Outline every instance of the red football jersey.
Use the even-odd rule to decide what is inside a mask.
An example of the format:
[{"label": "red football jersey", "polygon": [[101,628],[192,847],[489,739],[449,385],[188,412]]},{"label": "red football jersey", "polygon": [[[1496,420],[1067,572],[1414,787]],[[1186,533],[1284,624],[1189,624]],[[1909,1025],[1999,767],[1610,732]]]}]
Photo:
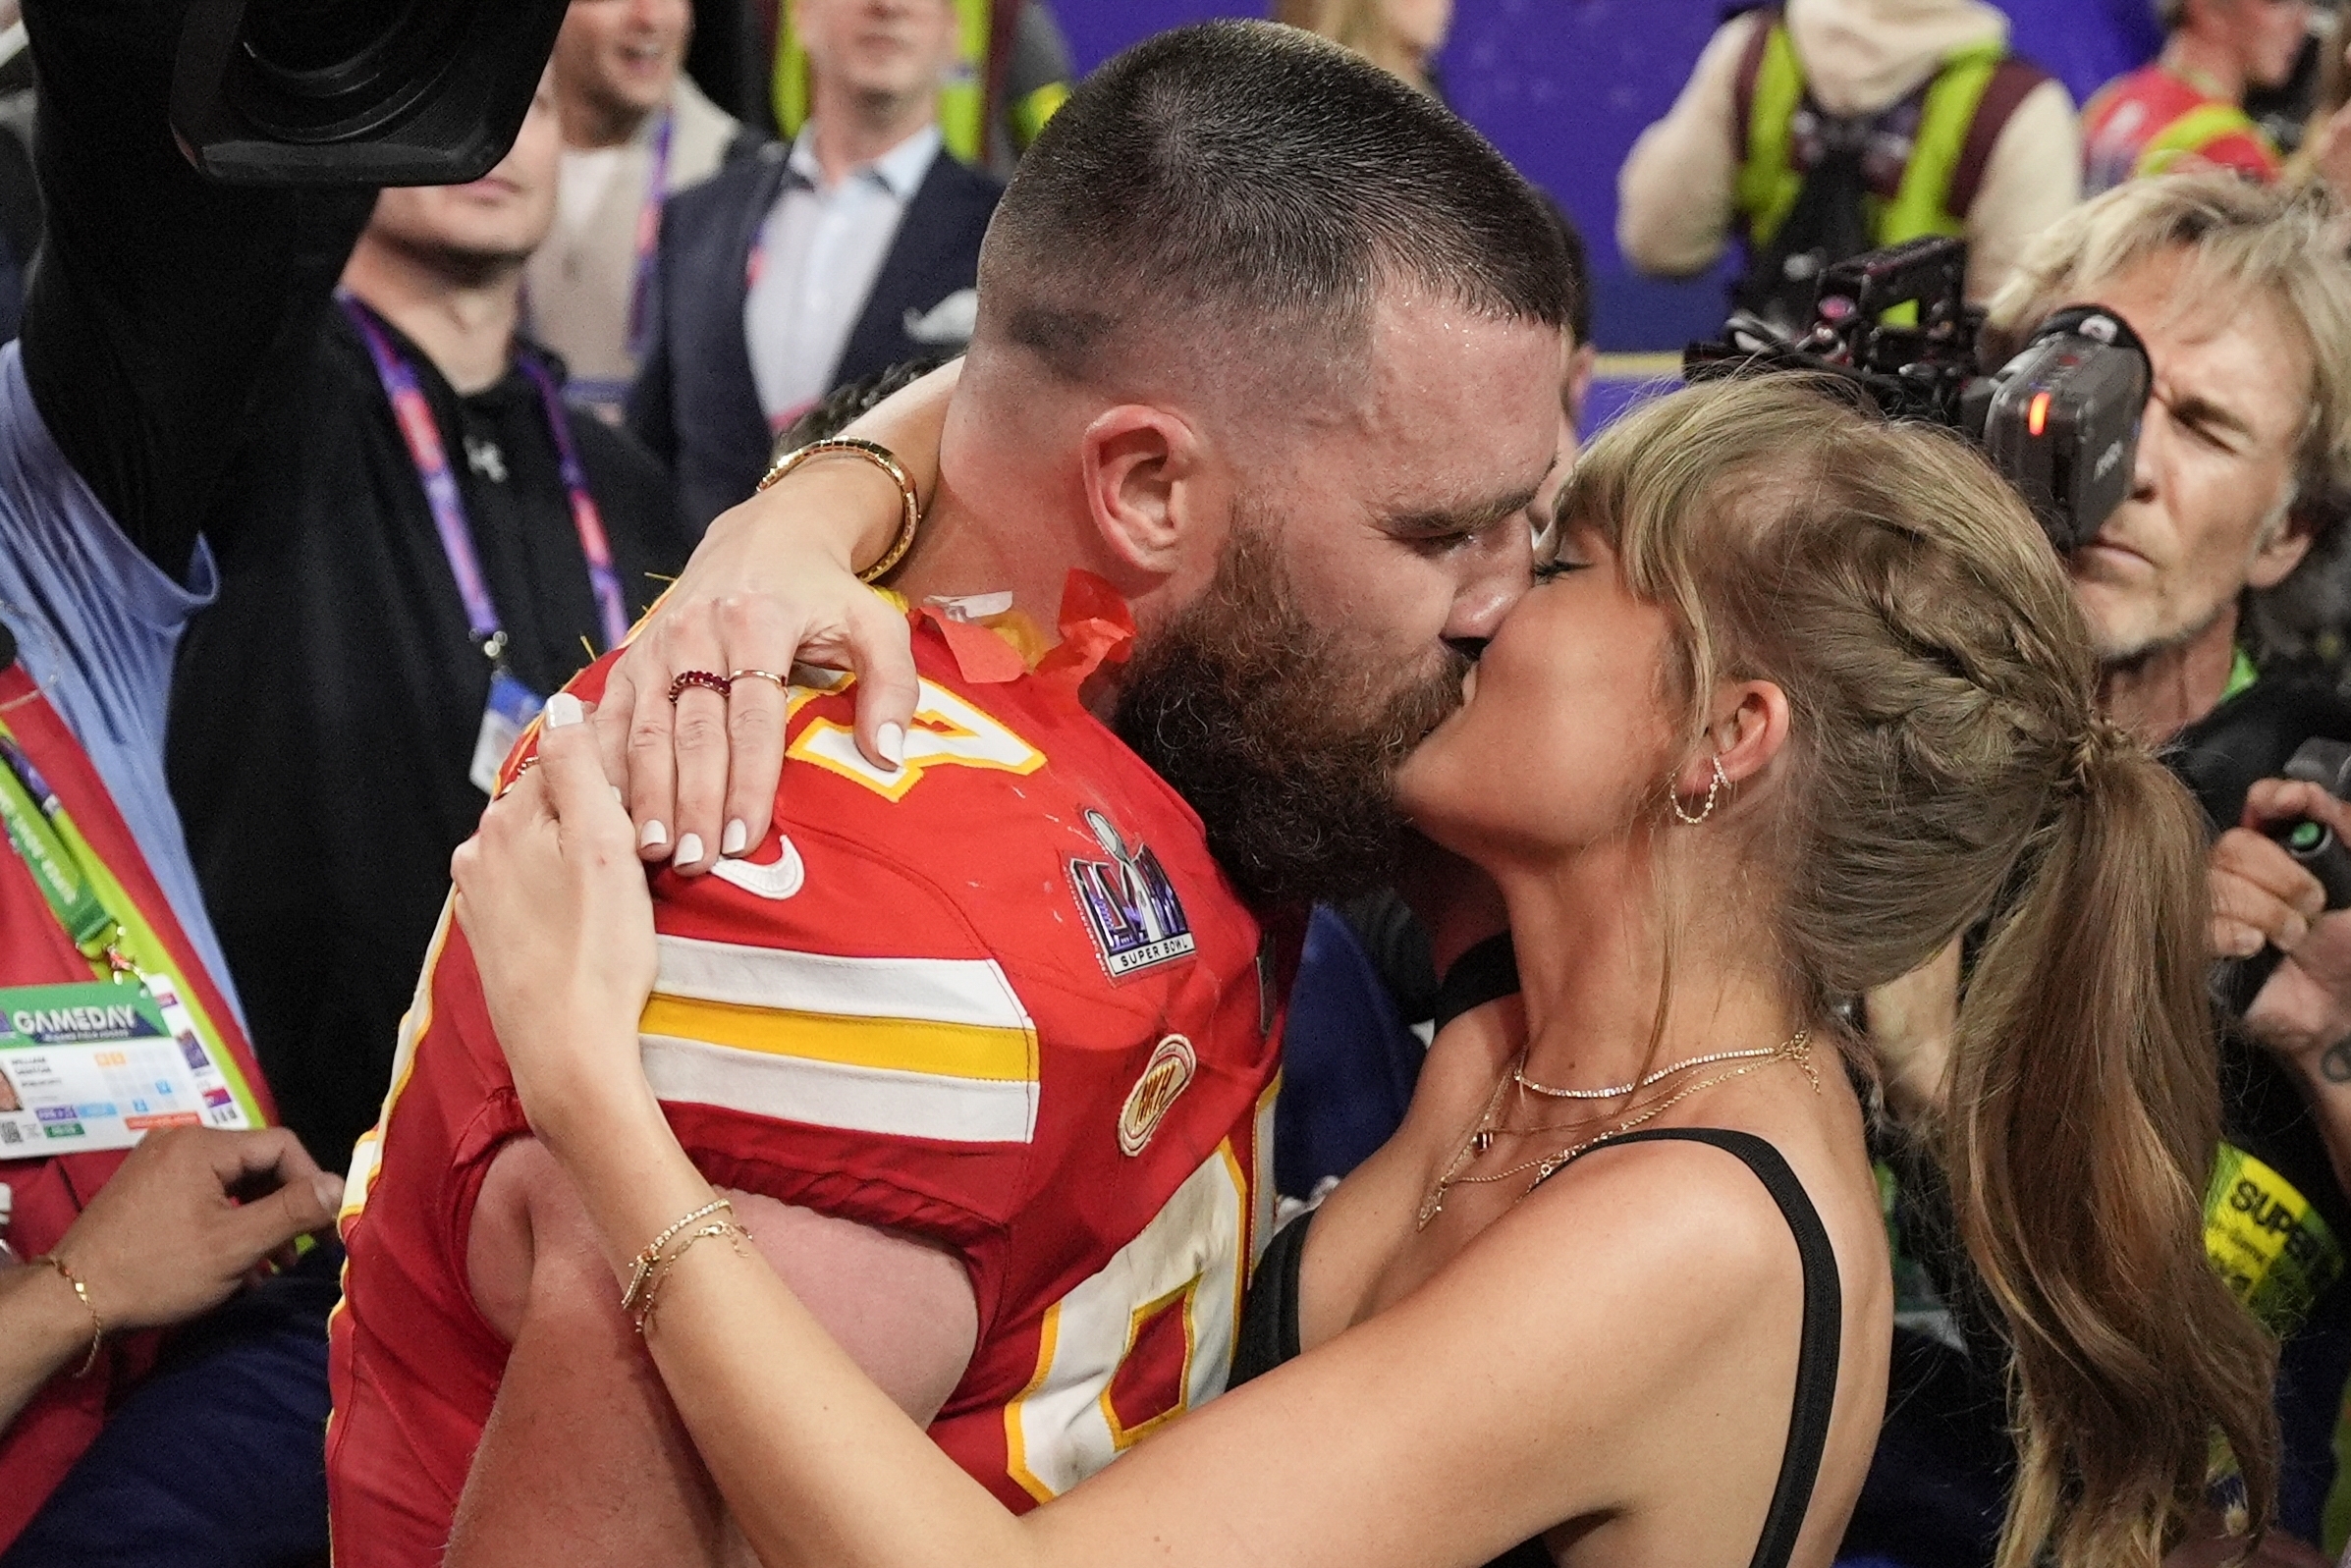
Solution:
[{"label": "red football jersey", "polygon": [[[876,770],[855,751],[846,694],[794,688],[777,832],[749,856],[693,881],[663,872],[654,883],[661,975],[642,1021],[645,1069],[685,1148],[709,1179],[859,1221],[935,1237],[961,1257],[978,1297],[979,1334],[967,1373],[930,1429],[940,1445],[1015,1509],[1062,1492],[1169,1418],[1223,1388],[1248,1268],[1268,1236],[1280,962],[1207,850],[1199,821],[1175,792],[1058,686],[1029,676],[990,684],[966,678],[937,630],[916,633],[922,707],[899,773]],[[464,1269],[472,1205],[494,1154],[526,1131],[462,936],[445,917],[406,1028],[382,1120],[356,1152],[346,1213],[347,1297],[333,1324],[329,1479],[338,1560],[347,1567],[436,1563],[509,1351],[474,1311]],[[574,685],[585,697],[601,690],[602,664]]]},{"label": "red football jersey", "polygon": [[2130,180],[2196,166],[2224,167],[2263,184],[2275,180],[2283,167],[2271,141],[2238,104],[2217,98],[2158,63],[2112,81],[2092,97],[2084,112],[2085,194],[2096,194]]}]

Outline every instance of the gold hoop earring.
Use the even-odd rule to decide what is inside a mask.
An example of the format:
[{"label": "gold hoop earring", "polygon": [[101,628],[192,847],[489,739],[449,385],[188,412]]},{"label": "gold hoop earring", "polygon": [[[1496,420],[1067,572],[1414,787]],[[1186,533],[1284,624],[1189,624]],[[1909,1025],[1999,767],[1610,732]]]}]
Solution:
[{"label": "gold hoop earring", "polygon": [[1713,777],[1709,784],[1703,806],[1697,814],[1693,815],[1684,811],[1677,792],[1669,788],[1668,799],[1674,815],[1683,825],[1698,826],[1706,822],[1716,808],[1722,790],[1727,786],[1728,781],[1718,754],[1712,761]]}]

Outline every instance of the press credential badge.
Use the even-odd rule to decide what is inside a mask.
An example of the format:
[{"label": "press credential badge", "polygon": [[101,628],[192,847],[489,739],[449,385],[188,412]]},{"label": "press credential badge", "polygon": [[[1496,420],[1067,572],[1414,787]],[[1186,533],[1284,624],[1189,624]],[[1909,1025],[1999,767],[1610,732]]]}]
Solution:
[{"label": "press credential badge", "polygon": [[151,977],[146,988],[104,982],[0,989],[0,1160],[129,1148],[153,1128],[184,1125],[237,1128],[249,1125],[229,1084],[166,982]]}]

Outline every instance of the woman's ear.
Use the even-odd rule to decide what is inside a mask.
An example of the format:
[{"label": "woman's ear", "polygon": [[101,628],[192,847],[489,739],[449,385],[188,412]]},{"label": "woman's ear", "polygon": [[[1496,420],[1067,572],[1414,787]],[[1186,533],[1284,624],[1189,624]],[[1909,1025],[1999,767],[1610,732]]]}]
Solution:
[{"label": "woman's ear", "polygon": [[1167,410],[1142,405],[1123,405],[1105,410],[1089,424],[1081,439],[1081,472],[1086,501],[1100,536],[1118,559],[1142,572],[1164,576],[1176,569],[1187,517],[1186,482],[1199,471],[1199,442],[1186,422]]},{"label": "woman's ear", "polygon": [[1714,718],[1707,728],[1706,741],[1676,775],[1676,792],[1686,798],[1705,796],[1714,783],[1714,768],[1719,762],[1724,779],[1733,786],[1760,775],[1786,742],[1791,720],[1787,699],[1777,684],[1760,679],[1727,685],[1718,694]]}]

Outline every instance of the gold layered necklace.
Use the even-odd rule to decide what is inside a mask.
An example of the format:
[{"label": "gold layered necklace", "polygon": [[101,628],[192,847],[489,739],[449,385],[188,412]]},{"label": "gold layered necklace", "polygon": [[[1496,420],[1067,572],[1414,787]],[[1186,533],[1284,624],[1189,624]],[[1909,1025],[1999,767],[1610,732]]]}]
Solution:
[{"label": "gold layered necklace", "polygon": [[[1443,1210],[1445,1197],[1454,1186],[1497,1183],[1530,1171],[1536,1172],[1521,1199],[1567,1162],[1596,1146],[1634,1130],[1678,1103],[1702,1091],[1760,1070],[1781,1059],[1797,1062],[1819,1092],[1818,1073],[1810,1058],[1810,1031],[1801,1031],[1775,1048],[1709,1054],[1660,1068],[1626,1085],[1597,1090],[1555,1089],[1524,1078],[1524,1051],[1502,1077],[1454,1157],[1431,1187],[1418,1212],[1416,1230],[1424,1229]],[[1465,1167],[1492,1148],[1501,1135],[1555,1131],[1587,1124],[1594,1118],[1527,1128],[1501,1126],[1497,1115],[1510,1088],[1554,1099],[1595,1100],[1632,1094],[1700,1067],[1733,1061],[1744,1064],[1686,1085],[1633,1112],[1601,1132],[1549,1154],[1486,1174],[1464,1174]]]}]

